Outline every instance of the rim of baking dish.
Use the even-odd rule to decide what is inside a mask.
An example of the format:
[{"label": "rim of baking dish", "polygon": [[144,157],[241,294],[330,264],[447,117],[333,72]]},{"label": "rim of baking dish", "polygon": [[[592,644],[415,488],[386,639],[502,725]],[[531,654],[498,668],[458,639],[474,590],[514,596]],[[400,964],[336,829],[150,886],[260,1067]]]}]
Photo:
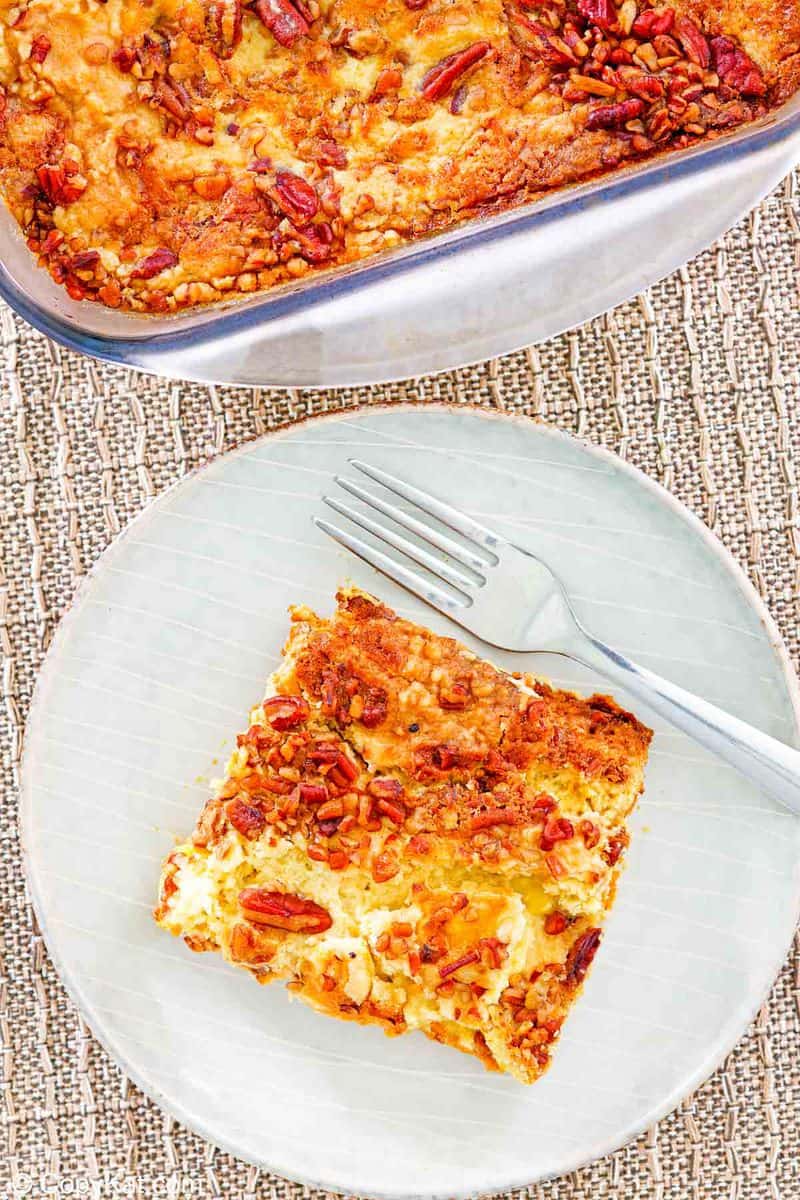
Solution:
[{"label": "rim of baking dish", "polygon": [[27,293],[0,259],[0,296],[33,327],[68,348],[100,359],[152,372],[157,368],[140,361],[135,349],[146,344],[149,358],[160,349],[167,353],[224,339],[228,334],[239,334],[398,276],[407,274],[419,267],[443,262],[467,249],[488,245],[557,221],[571,213],[597,208],[634,195],[644,194],[678,179],[690,178],[712,165],[726,163],[783,143],[800,130],[800,92],[757,121],[682,151],[663,152],[653,160],[627,164],[610,174],[558,190],[536,202],[487,217],[468,219],[456,227],[342,267],[335,267],[309,280],[268,289],[252,299],[231,300],[163,316],[137,313],[124,314],[132,327],[129,335],[108,335],[82,329],[78,321],[57,315]]},{"label": "rim of baking dish", "polygon": [[[559,1171],[534,1177],[499,1176],[484,1189],[469,1192],[455,1187],[445,1192],[395,1192],[372,1188],[354,1192],[340,1182],[303,1176],[281,1162],[247,1158],[229,1141],[208,1128],[202,1119],[169,1100],[162,1091],[130,1066],[129,1058],[84,994],[80,979],[73,979],[54,946],[27,846],[31,817],[31,730],[40,723],[49,670],[79,613],[80,604],[107,559],[153,509],[167,500],[177,488],[210,465],[204,462],[173,483],[139,513],[111,540],[79,583],[59,623],[36,680],[24,732],[19,791],[19,825],[24,875],[39,927],[60,980],[99,1043],[135,1086],[189,1129],[231,1156],[307,1187],[378,1200],[465,1200],[521,1189],[575,1171],[627,1145],[675,1109],[685,1097],[696,1091],[718,1068],[739,1041],[769,995],[789,951],[800,916],[800,863],[796,872],[793,917],[788,938],[769,966],[768,981],[755,1003],[721,1029],[718,1038],[689,1077],[627,1129],[621,1138],[600,1139],[566,1161]],[[468,412],[488,420],[506,420],[519,425],[530,422],[547,437],[579,444],[589,455],[623,472],[669,508],[697,535],[730,576],[760,622],[783,675],[795,727],[794,744],[800,745],[800,681],[777,625],[765,603],[732,553],[698,516],[664,486],[614,452],[523,414],[500,412],[471,404],[455,405],[439,403],[370,404],[369,411],[423,410]],[[290,423],[235,448],[214,460],[246,454],[259,444],[285,436],[298,427],[320,422],[336,423],[355,418],[359,409],[311,416]]]}]

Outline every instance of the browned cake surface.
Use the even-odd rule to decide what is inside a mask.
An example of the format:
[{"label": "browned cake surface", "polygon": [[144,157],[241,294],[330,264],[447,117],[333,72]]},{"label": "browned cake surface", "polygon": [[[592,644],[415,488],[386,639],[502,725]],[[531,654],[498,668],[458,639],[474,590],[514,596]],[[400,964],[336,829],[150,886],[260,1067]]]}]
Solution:
[{"label": "browned cake surface", "polygon": [[677,149],[755,118],[796,87],[800,7],[795,0],[685,0],[658,7],[634,0],[324,0],[34,0],[16,5],[0,0],[0,187],[36,255],[74,298],[95,298],[108,305],[155,312],[246,294],[325,268],[354,261],[476,215],[505,208],[661,150]]},{"label": "browned cake surface", "polygon": [[650,731],[608,697],[581,698],[536,681],[512,679],[449,640],[400,618],[372,598],[353,590],[342,593],[332,621],[297,608],[285,656],[231,761],[226,778],[201,815],[194,836],[167,856],[155,918],[197,950],[215,949],[265,982],[281,977],[301,998],[330,1015],[379,1024],[390,1034],[417,1028],[529,1083],[540,1074],[599,943],[628,838],[624,820],[641,792]]}]

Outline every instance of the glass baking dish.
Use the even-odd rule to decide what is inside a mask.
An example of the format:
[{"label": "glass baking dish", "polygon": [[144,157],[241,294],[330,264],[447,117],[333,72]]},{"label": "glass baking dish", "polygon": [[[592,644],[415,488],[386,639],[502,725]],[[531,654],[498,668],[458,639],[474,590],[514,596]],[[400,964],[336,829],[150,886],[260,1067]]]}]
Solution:
[{"label": "glass baking dish", "polygon": [[489,218],[472,220],[431,238],[249,298],[164,316],[132,314],[74,301],[37,265],[9,212],[0,204],[0,294],[25,320],[61,344],[96,357],[167,376],[223,384],[321,387],[381,382],[453,368],[518,349],[575,325],[639,292],[703,249],[770,190],[800,158],[800,94],[759,121],[685,151],[668,153]]}]

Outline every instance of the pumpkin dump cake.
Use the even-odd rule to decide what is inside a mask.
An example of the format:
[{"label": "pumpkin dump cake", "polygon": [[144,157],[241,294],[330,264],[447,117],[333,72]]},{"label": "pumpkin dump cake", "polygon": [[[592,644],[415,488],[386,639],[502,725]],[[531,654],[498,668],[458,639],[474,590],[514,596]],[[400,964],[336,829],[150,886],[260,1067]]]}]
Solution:
[{"label": "pumpkin dump cake", "polygon": [[655,8],[646,0],[274,0],[0,0],[0,189],[38,259],[74,299],[93,298],[109,306],[159,313],[250,293],[357,260],[472,217],[496,212],[662,150],[683,148],[758,117],[796,88],[800,25],[799,0],[678,0]]},{"label": "pumpkin dump cake", "polygon": [[283,978],[291,991],[325,1014],[382,1026],[389,1035],[417,1029],[529,1084],[539,1076],[598,947],[628,839],[625,821],[640,794],[651,731],[607,696],[580,697],[532,679],[512,679],[456,643],[400,618],[375,599],[353,589],[339,593],[335,617],[323,620],[306,608],[295,608],[285,656],[239,743],[215,797],[205,805],[192,838],[175,848],[164,861],[156,921],[196,950],[217,950],[264,982]]}]

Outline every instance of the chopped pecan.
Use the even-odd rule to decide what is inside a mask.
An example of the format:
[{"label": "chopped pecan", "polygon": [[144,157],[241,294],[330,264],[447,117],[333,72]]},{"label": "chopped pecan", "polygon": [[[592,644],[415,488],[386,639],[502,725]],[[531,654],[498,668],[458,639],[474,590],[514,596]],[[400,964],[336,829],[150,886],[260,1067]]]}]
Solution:
[{"label": "chopped pecan", "polygon": [[368,728],[375,728],[385,720],[388,712],[388,695],[384,689],[376,687],[367,687],[364,699],[363,710],[360,719],[361,723]]},{"label": "chopped pecan", "polygon": [[568,926],[569,922],[568,918],[562,913],[556,910],[547,914],[544,920],[543,925],[545,933],[551,936],[556,936],[564,932]]},{"label": "chopped pecan", "polygon": [[310,712],[308,704],[302,697],[293,695],[276,695],[265,700],[262,707],[268,722],[274,730],[281,732],[295,728],[306,721]]},{"label": "chopped pecan", "polygon": [[551,28],[525,17],[522,13],[516,12],[509,26],[512,39],[522,52],[535,60],[554,67],[577,66],[579,62],[578,56],[565,40]]},{"label": "chopped pecan", "polygon": [[111,58],[112,63],[123,73],[130,73],[138,57],[137,51],[133,47],[122,45],[112,53]]},{"label": "chopped pecan", "polygon": [[309,32],[310,22],[303,10],[305,5],[295,4],[288,0],[255,0],[253,7],[258,17],[280,45],[289,48],[298,40]]},{"label": "chopped pecan", "polygon": [[562,817],[549,816],[545,823],[540,836],[540,846],[543,851],[550,851],[556,843],[571,839],[574,835],[574,827],[570,821]]},{"label": "chopped pecan", "polygon": [[575,941],[569,951],[565,965],[565,982],[571,986],[576,986],[582,982],[599,946],[602,935],[600,928],[590,928]]},{"label": "chopped pecan", "polygon": [[439,974],[442,979],[446,979],[464,967],[481,961],[481,956],[479,948],[473,948],[457,959],[443,965],[439,967]]},{"label": "chopped pecan", "polygon": [[470,683],[468,677],[441,684],[438,696],[438,704],[442,709],[457,711],[465,709],[469,704],[472,698]]},{"label": "chopped pecan", "polygon": [[267,823],[264,814],[260,808],[247,804],[236,796],[225,805],[226,815],[233,826],[242,836],[250,840],[257,838],[263,831]]},{"label": "chopped pecan", "polygon": [[372,865],[372,873],[373,879],[377,882],[384,882],[394,877],[399,872],[399,865],[395,855],[388,851],[383,851],[374,858]]},{"label": "chopped pecan", "polygon": [[36,172],[39,184],[47,199],[52,205],[66,205],[75,201],[82,195],[88,185],[87,179],[76,171],[70,172],[62,165],[46,164],[37,168]]},{"label": "chopped pecan", "polygon": [[129,279],[134,280],[138,279],[149,280],[163,271],[173,267],[178,263],[178,257],[174,252],[166,248],[160,247],[145,258],[131,271]]},{"label": "chopped pecan", "polygon": [[185,87],[177,81],[163,77],[157,79],[153,85],[152,94],[152,103],[181,126],[187,124],[192,116],[192,108],[191,99]]},{"label": "chopped pecan", "polygon": [[347,167],[348,159],[346,150],[333,139],[324,137],[317,142],[315,152],[315,160],[322,165],[343,168]]},{"label": "chopped pecan", "polygon": [[599,105],[591,108],[586,119],[586,128],[590,130],[617,129],[624,127],[627,121],[637,118],[645,111],[645,104],[640,98],[633,98],[621,102],[609,105]]},{"label": "chopped pecan", "polygon": [[345,789],[358,778],[358,769],[343,751],[337,751],[337,757],[332,763],[326,775],[327,780],[335,786],[340,788]]},{"label": "chopped pecan", "polygon": [[617,25],[617,13],[612,0],[577,0],[577,10],[585,19],[599,28],[606,31],[611,29]]},{"label": "chopped pecan", "polygon": [[368,790],[370,794],[378,799],[388,800],[396,802],[402,800],[405,794],[405,790],[397,779],[390,777],[375,777],[368,783]]},{"label": "chopped pecan", "polygon": [[763,96],[766,92],[766,83],[760,69],[745,52],[737,47],[729,38],[719,36],[711,39],[710,46],[713,66],[722,81],[743,95]]},{"label": "chopped pecan", "polygon": [[100,255],[98,251],[94,250],[84,250],[73,255],[69,261],[69,268],[74,271],[87,270],[94,268],[100,261]]},{"label": "chopped pecan", "polygon": [[330,914],[325,908],[314,902],[293,894],[271,891],[256,887],[251,887],[240,891],[238,899],[243,913],[252,922],[298,933],[317,934],[326,931],[333,923]]},{"label": "chopped pecan", "polygon": [[337,743],[329,742],[316,742],[309,747],[306,757],[311,763],[318,764],[334,764],[342,753],[340,747]]},{"label": "chopped pecan", "polygon": [[376,805],[377,810],[396,825],[402,825],[406,817],[406,812],[404,807],[400,801],[383,798],[377,800]]},{"label": "chopped pecan", "polygon": [[587,849],[591,849],[598,844],[600,837],[600,831],[597,825],[588,819],[583,819],[579,822],[578,831]]},{"label": "chopped pecan", "polygon": [[298,787],[299,798],[306,804],[324,804],[328,799],[328,788],[323,784],[300,783]]},{"label": "chopped pecan", "polygon": [[695,23],[687,17],[681,17],[676,20],[674,27],[674,35],[680,43],[688,59],[705,70],[708,66],[711,58],[710,49],[708,41]]},{"label": "chopped pecan", "polygon": [[32,42],[30,54],[30,59],[37,64],[41,64],[46,58],[51,48],[51,40],[45,35],[37,35]]},{"label": "chopped pecan", "polygon": [[537,795],[533,802],[533,808],[537,813],[548,814],[552,812],[556,807],[556,802],[554,798],[548,794],[543,792]]},{"label": "chopped pecan", "polygon": [[627,835],[623,833],[609,838],[604,853],[604,857],[610,867],[615,865],[621,856],[628,843]]},{"label": "chopped pecan", "polygon": [[458,79],[469,69],[486,56],[491,47],[488,42],[480,41],[445,57],[425,73],[420,86],[421,93],[427,100],[438,100],[449,92],[454,82]]},{"label": "chopped pecan", "polygon": [[675,20],[675,14],[673,8],[663,8],[661,9],[648,9],[639,14],[633,22],[631,32],[638,38],[649,40],[660,35],[667,34],[672,30]]},{"label": "chopped pecan", "polygon": [[205,25],[208,39],[212,49],[221,58],[230,58],[241,40],[243,15],[242,8],[242,0],[207,0]]},{"label": "chopped pecan", "polygon": [[310,221],[318,212],[319,199],[313,186],[301,177],[289,171],[278,171],[276,175],[275,192],[275,199],[282,211],[292,220]]}]

